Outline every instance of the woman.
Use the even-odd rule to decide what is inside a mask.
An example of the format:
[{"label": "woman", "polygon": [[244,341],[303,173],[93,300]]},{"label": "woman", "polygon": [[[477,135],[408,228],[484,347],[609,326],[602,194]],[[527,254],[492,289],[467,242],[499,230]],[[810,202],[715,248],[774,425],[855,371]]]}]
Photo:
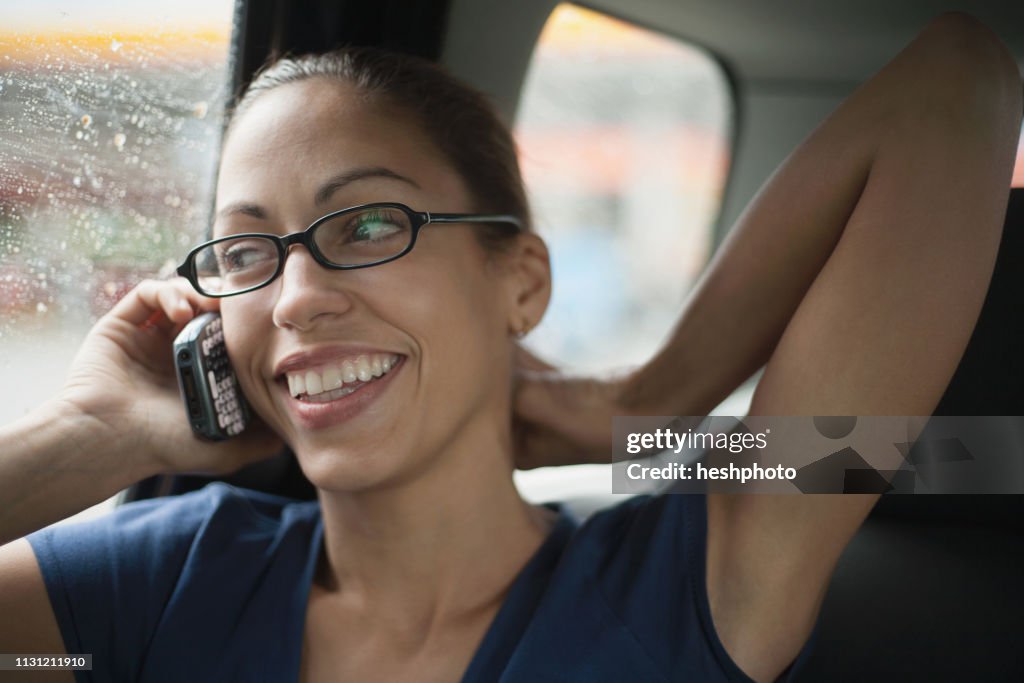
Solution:
[{"label": "woman", "polygon": [[[837,110],[775,173],[741,219],[694,292],[670,341],[656,357],[626,378],[601,382],[560,379],[514,343],[543,316],[551,284],[544,242],[532,233],[510,139],[480,99],[435,70],[412,60],[358,50],[269,68],[243,98],[226,137],[218,181],[215,238],[253,232],[293,236],[326,215],[313,241],[290,245],[281,268],[250,279],[232,277],[271,255],[265,243],[220,242],[218,271],[193,278],[209,299],[183,281],[143,283],[101,320],[85,342],[64,392],[54,401],[0,432],[0,541],[0,583],[0,652],[93,653],[93,680],[642,681],[772,681],[784,675],[807,641],[838,555],[874,502],[874,496],[669,496],[633,499],[578,526],[559,508],[526,505],[511,482],[512,467],[608,460],[611,415],[702,415],[767,360],[750,414],[930,414],[969,339],[994,262],[1021,113],[1021,83],[1012,59],[987,30],[965,17],[949,14],[931,23],[914,42]],[[199,311],[219,309],[242,390],[263,422],[238,439],[217,445],[194,441],[183,420],[167,350],[175,333]],[[278,437],[292,446],[320,501],[296,504],[219,485],[170,501],[146,501],[74,530],[32,532],[156,472],[229,471],[278,450]],[[408,253],[378,249],[429,214],[460,214],[448,225],[426,225]]]}]

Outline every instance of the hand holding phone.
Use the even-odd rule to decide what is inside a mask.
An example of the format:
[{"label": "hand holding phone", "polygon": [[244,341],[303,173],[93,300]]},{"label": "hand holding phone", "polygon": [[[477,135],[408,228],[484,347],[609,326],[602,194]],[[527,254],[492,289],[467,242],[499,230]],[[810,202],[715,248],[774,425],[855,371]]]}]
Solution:
[{"label": "hand holding phone", "polygon": [[250,413],[227,354],[220,314],[211,312],[200,315],[187,324],[175,340],[173,348],[179,386],[188,419],[194,433],[201,438],[214,441],[224,440],[240,434],[249,423]]}]

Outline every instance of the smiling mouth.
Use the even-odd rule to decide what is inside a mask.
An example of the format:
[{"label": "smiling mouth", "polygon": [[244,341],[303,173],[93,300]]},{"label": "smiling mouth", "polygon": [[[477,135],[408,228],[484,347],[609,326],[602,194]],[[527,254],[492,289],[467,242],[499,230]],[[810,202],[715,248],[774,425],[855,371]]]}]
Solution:
[{"label": "smiling mouth", "polygon": [[385,376],[399,365],[402,357],[397,354],[364,354],[353,360],[348,360],[325,364],[315,368],[286,373],[285,377],[290,395],[297,400],[309,403],[325,403],[337,400],[355,392]]}]

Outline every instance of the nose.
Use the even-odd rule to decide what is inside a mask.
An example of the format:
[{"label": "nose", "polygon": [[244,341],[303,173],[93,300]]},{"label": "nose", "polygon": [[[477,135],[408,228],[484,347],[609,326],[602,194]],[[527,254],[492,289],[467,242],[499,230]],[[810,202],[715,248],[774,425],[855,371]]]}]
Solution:
[{"label": "nose", "polygon": [[346,272],[331,270],[320,265],[303,245],[292,245],[286,255],[283,271],[279,277],[276,286],[278,296],[273,308],[273,323],[277,328],[308,331],[314,328],[320,321],[345,314],[354,305],[351,295],[343,285]]}]

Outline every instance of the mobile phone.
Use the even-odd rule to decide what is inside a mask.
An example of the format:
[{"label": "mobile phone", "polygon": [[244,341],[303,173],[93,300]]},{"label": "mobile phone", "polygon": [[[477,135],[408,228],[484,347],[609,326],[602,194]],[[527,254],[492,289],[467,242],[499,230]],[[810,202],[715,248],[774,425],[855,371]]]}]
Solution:
[{"label": "mobile phone", "polygon": [[173,347],[174,357],[180,391],[191,428],[196,435],[207,440],[224,440],[240,434],[249,423],[250,413],[227,354],[220,314],[211,312],[200,315],[189,322],[176,338]]}]

